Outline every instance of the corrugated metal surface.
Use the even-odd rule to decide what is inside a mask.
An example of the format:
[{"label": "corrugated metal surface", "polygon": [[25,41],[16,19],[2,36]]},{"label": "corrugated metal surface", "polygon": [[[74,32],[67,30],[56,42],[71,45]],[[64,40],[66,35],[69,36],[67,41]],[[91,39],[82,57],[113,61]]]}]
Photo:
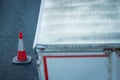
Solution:
[{"label": "corrugated metal surface", "polygon": [[34,43],[34,47],[37,44],[48,44],[46,45],[53,44],[99,44],[116,43],[120,43],[120,4],[119,6],[120,2],[119,0],[42,0],[42,3],[40,15],[39,17],[36,35]]}]

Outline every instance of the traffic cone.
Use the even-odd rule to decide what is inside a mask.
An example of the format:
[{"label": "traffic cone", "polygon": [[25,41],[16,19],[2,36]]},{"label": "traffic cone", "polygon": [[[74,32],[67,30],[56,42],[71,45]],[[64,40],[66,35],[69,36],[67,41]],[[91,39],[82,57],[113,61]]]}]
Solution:
[{"label": "traffic cone", "polygon": [[19,32],[19,36],[18,49],[17,56],[14,57],[12,61],[14,64],[26,64],[31,62],[32,60],[31,56],[29,56],[26,54],[26,50],[24,48],[23,40],[23,36],[22,32]]}]

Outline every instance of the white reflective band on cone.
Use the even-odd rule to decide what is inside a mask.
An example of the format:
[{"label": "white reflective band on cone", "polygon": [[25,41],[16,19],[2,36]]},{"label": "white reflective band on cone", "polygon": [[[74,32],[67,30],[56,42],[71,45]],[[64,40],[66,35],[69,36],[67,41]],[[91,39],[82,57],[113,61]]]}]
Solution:
[{"label": "white reflective band on cone", "polygon": [[21,39],[19,39],[18,47],[18,51],[24,51],[24,47],[23,40]]}]

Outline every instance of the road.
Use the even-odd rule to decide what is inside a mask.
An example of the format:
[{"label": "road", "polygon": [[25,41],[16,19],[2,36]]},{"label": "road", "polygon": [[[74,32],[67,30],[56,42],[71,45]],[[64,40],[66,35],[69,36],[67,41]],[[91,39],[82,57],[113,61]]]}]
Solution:
[{"label": "road", "polygon": [[[39,11],[40,4],[40,0],[0,0],[0,80],[34,80],[38,79],[37,68],[35,58],[34,50],[32,49],[34,38],[37,22]],[[31,64],[25,65],[16,65],[12,64],[12,58],[17,55],[18,37],[19,30],[20,31],[22,31],[24,36],[24,44],[28,55],[32,56],[33,60]]]}]

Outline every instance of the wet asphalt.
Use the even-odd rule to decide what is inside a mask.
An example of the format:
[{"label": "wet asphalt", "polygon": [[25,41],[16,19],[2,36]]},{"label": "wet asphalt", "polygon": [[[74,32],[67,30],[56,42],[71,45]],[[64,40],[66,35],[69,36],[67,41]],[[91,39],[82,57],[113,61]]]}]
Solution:
[{"label": "wet asphalt", "polygon": [[[34,50],[32,49],[34,38],[36,28],[40,5],[40,0],[0,0],[0,80],[37,80],[38,78],[37,68],[35,58]],[[23,65],[16,65],[12,64],[12,58],[17,55],[18,37],[19,30],[20,31],[22,31],[24,36],[24,45],[26,49],[28,55],[30,55],[33,59],[31,64]]]}]

